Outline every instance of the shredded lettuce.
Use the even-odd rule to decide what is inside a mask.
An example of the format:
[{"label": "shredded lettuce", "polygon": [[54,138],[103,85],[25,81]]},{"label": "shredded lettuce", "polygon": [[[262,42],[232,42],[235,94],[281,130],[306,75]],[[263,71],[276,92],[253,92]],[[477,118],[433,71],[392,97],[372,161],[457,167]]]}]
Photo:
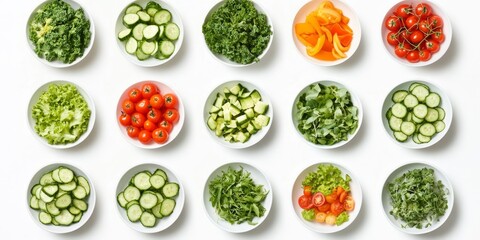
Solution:
[{"label": "shredded lettuce", "polygon": [[303,210],[302,212],[302,216],[305,220],[309,221],[313,221],[315,218],[315,210],[313,209],[309,209],[307,210]]},{"label": "shredded lettuce", "polygon": [[338,226],[339,226],[344,223],[348,221],[349,219],[349,214],[345,211],[343,212],[337,216],[335,224]]},{"label": "shredded lettuce", "polygon": [[50,84],[47,91],[43,92],[32,109],[32,116],[36,123],[35,128],[36,133],[48,141],[49,144],[56,145],[72,143],[79,139],[82,134],[86,132],[89,122],[91,116],[91,112],[86,101],[73,84]]},{"label": "shredded lettuce", "polygon": [[350,183],[351,179],[348,173],[343,179],[341,170],[331,164],[319,164],[316,172],[310,172],[305,178],[302,183],[303,186],[310,186],[313,193],[320,192],[326,196],[330,195],[334,189],[340,186],[347,191],[350,191]]}]

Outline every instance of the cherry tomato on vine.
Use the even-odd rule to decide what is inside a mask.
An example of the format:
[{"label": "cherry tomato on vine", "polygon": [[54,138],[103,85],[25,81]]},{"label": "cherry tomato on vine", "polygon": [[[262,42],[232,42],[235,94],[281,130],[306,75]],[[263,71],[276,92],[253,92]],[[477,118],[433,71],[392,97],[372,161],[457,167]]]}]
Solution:
[{"label": "cherry tomato on vine", "polygon": [[141,100],[142,99],[142,95],[140,89],[137,88],[133,88],[129,90],[128,95],[129,99],[133,102],[135,103]]},{"label": "cherry tomato on vine", "polygon": [[131,115],[131,122],[132,126],[140,128],[143,128],[144,122],[145,124],[146,119],[145,115],[142,114],[138,112],[136,112]]},{"label": "cherry tomato on vine", "polygon": [[419,53],[419,57],[420,61],[427,61],[431,59],[431,55],[430,51],[426,50],[420,50]]},{"label": "cherry tomato on vine", "polygon": [[123,126],[127,126],[130,125],[131,121],[131,116],[128,114],[124,112],[123,111],[119,117],[119,121]]},{"label": "cherry tomato on vine", "polygon": [[407,54],[411,49],[410,45],[407,43],[399,43],[395,48],[395,53],[398,57],[403,58],[407,56]]},{"label": "cherry tomato on vine", "polygon": [[161,94],[159,94],[157,93],[151,97],[149,101],[152,108],[161,109],[164,104],[164,99]]},{"label": "cherry tomato on vine", "polygon": [[421,18],[425,18],[431,15],[432,14],[432,10],[431,6],[425,3],[420,3],[416,5],[415,10],[415,14]]},{"label": "cherry tomato on vine", "polygon": [[395,12],[396,15],[405,19],[411,14],[413,10],[411,5],[407,4],[402,4],[398,6]]},{"label": "cherry tomato on vine", "polygon": [[164,129],[158,128],[152,131],[152,137],[155,142],[161,144],[165,143],[168,139],[168,133]]},{"label": "cherry tomato on vine", "polygon": [[443,43],[445,40],[445,36],[442,30],[440,29],[436,30],[431,36],[430,34],[430,39],[433,40],[437,41],[439,43]]},{"label": "cherry tomato on vine", "polygon": [[387,41],[390,45],[395,46],[399,44],[399,39],[398,39],[400,35],[396,35],[398,34],[394,32],[389,32],[387,35]]},{"label": "cherry tomato on vine", "polygon": [[396,15],[391,15],[386,19],[385,26],[388,30],[395,32],[399,30],[401,26],[401,22],[399,18],[400,17],[394,16]]},{"label": "cherry tomato on vine", "polygon": [[178,99],[176,95],[171,93],[168,93],[164,95],[164,106],[167,108],[176,108],[178,104]]},{"label": "cherry tomato on vine", "polygon": [[411,15],[405,20],[405,25],[407,29],[411,30],[415,30],[417,29],[417,25],[419,21],[419,18],[417,16]]},{"label": "cherry tomato on vine", "polygon": [[140,130],[138,127],[130,126],[129,125],[126,129],[128,136],[132,138],[137,138],[139,134]]},{"label": "cherry tomato on vine", "polygon": [[429,23],[431,27],[431,29],[435,30],[435,29],[443,27],[443,20],[440,16],[436,15],[433,15],[429,17]]},{"label": "cherry tomato on vine", "polygon": [[163,129],[169,133],[172,131],[173,127],[172,123],[169,122],[165,120],[162,120],[159,124],[159,128]]},{"label": "cherry tomato on vine", "polygon": [[419,52],[418,50],[413,50],[407,53],[406,58],[409,62],[414,63],[415,63],[420,61],[420,57]]},{"label": "cherry tomato on vine", "polygon": [[141,130],[139,133],[138,137],[139,141],[145,144],[150,142],[152,139],[152,135],[150,131],[146,130]]},{"label": "cherry tomato on vine", "polygon": [[141,89],[141,93],[144,99],[150,99],[151,97],[159,92],[158,88],[155,84],[151,83],[146,83],[142,85]]},{"label": "cherry tomato on vine", "polygon": [[424,45],[426,50],[427,50],[431,53],[435,53],[439,51],[440,47],[440,45],[437,41],[433,40],[427,40]]},{"label": "cherry tomato on vine", "polygon": [[424,34],[423,32],[419,30],[416,30],[412,32],[409,38],[410,42],[414,44],[417,44],[424,40],[425,35]]},{"label": "cherry tomato on vine", "polygon": [[431,31],[430,26],[427,20],[422,20],[419,22],[418,29],[421,31],[426,34],[430,32]]}]

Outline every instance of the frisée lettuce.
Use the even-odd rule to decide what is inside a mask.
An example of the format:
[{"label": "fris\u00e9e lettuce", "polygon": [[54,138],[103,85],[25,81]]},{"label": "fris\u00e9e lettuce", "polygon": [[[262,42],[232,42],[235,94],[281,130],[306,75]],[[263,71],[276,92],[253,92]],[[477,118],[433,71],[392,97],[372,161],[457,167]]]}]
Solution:
[{"label": "fris\u00e9e lettuce", "polygon": [[35,121],[35,130],[37,134],[47,140],[49,144],[56,145],[72,143],[78,140],[82,134],[87,131],[88,126],[91,115],[91,111],[84,97],[80,94],[75,86],[71,84],[50,84],[47,90],[41,94],[38,100],[32,108],[32,116]]}]

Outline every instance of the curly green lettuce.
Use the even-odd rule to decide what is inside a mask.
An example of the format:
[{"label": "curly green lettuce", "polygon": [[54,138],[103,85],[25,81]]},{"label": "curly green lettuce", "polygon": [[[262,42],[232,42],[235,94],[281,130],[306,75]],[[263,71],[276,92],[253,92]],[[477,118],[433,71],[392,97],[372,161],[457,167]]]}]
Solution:
[{"label": "curly green lettuce", "polygon": [[84,97],[80,94],[75,86],[71,84],[50,84],[47,91],[42,93],[32,109],[32,116],[35,121],[35,130],[37,134],[47,140],[50,145],[58,145],[72,143],[78,140],[82,134],[86,132],[88,127],[91,115],[91,111]]},{"label": "curly green lettuce", "polygon": [[347,174],[342,178],[342,173],[340,169],[336,167],[331,164],[319,164],[317,170],[314,172],[310,172],[305,178],[302,182],[302,186],[310,186],[313,193],[320,192],[324,195],[327,196],[331,194],[333,190],[340,186],[347,191],[350,191],[350,187],[351,177]]},{"label": "curly green lettuce", "polygon": [[91,40],[90,22],[81,8],[75,10],[67,3],[61,0],[54,0],[47,3],[35,13],[29,27],[29,38],[33,44],[35,53],[41,58],[44,58],[48,61],[60,61],[64,63],[71,63],[83,55]]}]

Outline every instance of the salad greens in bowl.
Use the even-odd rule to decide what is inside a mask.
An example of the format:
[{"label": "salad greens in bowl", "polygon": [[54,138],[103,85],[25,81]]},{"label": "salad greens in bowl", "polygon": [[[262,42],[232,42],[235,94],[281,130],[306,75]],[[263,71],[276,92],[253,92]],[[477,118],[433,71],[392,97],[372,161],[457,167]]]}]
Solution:
[{"label": "salad greens in bowl", "polygon": [[41,142],[53,148],[63,149],[73,147],[85,140],[92,130],[95,122],[95,108],[93,100],[82,88],[75,83],[63,80],[56,80],[44,84],[36,90],[30,100],[27,113],[29,126],[35,138]]},{"label": "salad greens in bowl", "polygon": [[301,137],[310,145],[318,148],[329,149],[340,147],[350,141],[357,133],[361,125],[363,116],[362,106],[359,98],[342,84],[334,81],[325,80],[312,83],[301,90],[295,99],[292,108],[292,118],[294,126]]},{"label": "salad greens in bowl", "polygon": [[59,68],[68,67],[76,64],[86,57],[93,45],[95,34],[95,29],[93,20],[89,13],[79,4],[73,0],[46,0],[36,7],[29,17],[26,28],[27,41],[35,56],[42,62],[50,66]]},{"label": "salad greens in bowl", "polygon": [[314,164],[304,169],[298,176],[293,185],[292,192],[292,205],[295,213],[302,224],[309,229],[316,232],[325,233],[333,233],[344,229],[350,225],[359,214],[362,204],[362,190],[357,178],[353,176],[349,170],[342,166],[334,163],[324,162]]}]

